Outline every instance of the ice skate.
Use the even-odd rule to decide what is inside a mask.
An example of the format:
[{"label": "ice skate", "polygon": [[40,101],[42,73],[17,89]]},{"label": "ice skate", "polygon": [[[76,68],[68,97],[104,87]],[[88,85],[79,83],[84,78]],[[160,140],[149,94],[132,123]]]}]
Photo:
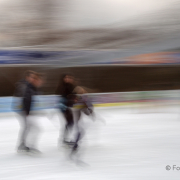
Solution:
[{"label": "ice skate", "polygon": [[37,149],[33,148],[29,148],[28,153],[28,154],[37,155],[41,155],[43,153]]},{"label": "ice skate", "polygon": [[27,147],[23,144],[19,145],[19,146],[17,150],[17,153],[21,154],[25,154],[29,152],[29,148]]}]

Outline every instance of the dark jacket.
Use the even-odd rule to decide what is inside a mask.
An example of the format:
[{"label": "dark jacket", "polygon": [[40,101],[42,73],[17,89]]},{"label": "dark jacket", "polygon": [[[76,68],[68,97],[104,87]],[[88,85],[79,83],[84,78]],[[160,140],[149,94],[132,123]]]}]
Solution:
[{"label": "dark jacket", "polygon": [[24,95],[28,82],[24,79],[25,80],[21,80],[15,84],[15,90],[13,96],[12,105],[12,109],[14,112],[18,112],[18,113],[22,111],[22,99],[24,96]]},{"label": "dark jacket", "polygon": [[29,83],[25,80],[20,80],[20,81],[16,83],[16,88],[14,93],[14,97],[23,97],[27,86],[28,84]]},{"label": "dark jacket", "polygon": [[61,86],[59,86],[57,91],[56,91],[58,95],[61,95],[61,98],[60,103],[64,105],[65,106],[70,107],[74,104],[73,103],[71,95],[73,94],[73,91],[76,86],[72,84],[64,83],[62,83]]},{"label": "dark jacket", "polygon": [[23,106],[23,110],[27,116],[28,115],[29,115],[31,108],[32,102],[32,98],[34,95],[38,95],[38,93],[37,88],[32,85],[33,84],[28,83],[23,97],[23,104],[22,102]]},{"label": "dark jacket", "polygon": [[65,82],[61,88],[60,95],[65,98],[69,98],[67,97],[72,94],[73,91],[76,86],[72,84],[66,83]]}]

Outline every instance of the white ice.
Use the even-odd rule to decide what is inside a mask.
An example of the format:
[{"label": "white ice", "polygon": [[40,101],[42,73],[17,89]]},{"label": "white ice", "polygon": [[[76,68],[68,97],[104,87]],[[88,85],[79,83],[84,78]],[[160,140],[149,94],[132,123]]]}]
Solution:
[{"label": "white ice", "polygon": [[[162,113],[156,113],[156,109],[153,111],[132,111],[118,107],[109,109],[97,109],[96,121],[93,123],[89,117],[83,116],[84,122],[86,129],[86,135],[81,146],[81,159],[89,166],[76,165],[67,158],[68,149],[61,147],[58,151],[57,144],[59,133],[59,118],[63,121],[62,116],[55,113],[50,122],[47,117],[36,117],[35,119],[41,123],[42,133],[39,144],[39,148],[43,154],[39,156],[20,155],[16,153],[16,148],[19,126],[17,117],[1,117],[0,122],[0,179],[5,180],[72,180],[145,180],[173,180],[180,179],[180,169],[178,172],[178,167],[180,167],[180,118],[177,107],[175,111],[162,111]],[[171,170],[167,171],[166,168],[167,165],[171,166]],[[176,165],[177,168],[173,170],[173,165]]]}]

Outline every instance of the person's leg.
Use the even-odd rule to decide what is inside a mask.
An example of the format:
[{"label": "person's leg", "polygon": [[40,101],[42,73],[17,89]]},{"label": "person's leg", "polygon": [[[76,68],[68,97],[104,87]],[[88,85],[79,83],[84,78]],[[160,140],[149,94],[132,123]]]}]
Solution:
[{"label": "person's leg", "polygon": [[75,140],[73,145],[72,152],[78,151],[77,150],[79,141],[82,139],[85,133],[84,129],[82,128],[80,118],[81,118],[81,114],[83,109],[80,109],[76,111],[76,119],[77,117],[76,122],[76,131]]},{"label": "person's leg", "polygon": [[68,139],[67,141],[69,133],[71,132],[74,125],[74,121],[72,111],[69,109],[67,109],[64,114],[65,119],[66,123],[64,133],[64,138],[63,136],[65,144],[66,142],[70,142],[69,141]]},{"label": "person's leg", "polygon": [[27,116],[23,113],[21,113],[19,118],[19,122],[21,127],[20,126],[19,137],[18,148],[19,152],[21,150],[27,150],[26,139],[27,141],[27,136],[29,129],[29,127],[27,123]]},{"label": "person's leg", "polygon": [[41,130],[39,122],[37,118],[35,117],[37,116],[31,116],[28,118],[28,122],[27,123],[29,127],[28,138],[28,145],[29,151],[33,151],[39,153],[40,153],[40,152],[37,147],[38,147],[38,138],[39,140]]}]

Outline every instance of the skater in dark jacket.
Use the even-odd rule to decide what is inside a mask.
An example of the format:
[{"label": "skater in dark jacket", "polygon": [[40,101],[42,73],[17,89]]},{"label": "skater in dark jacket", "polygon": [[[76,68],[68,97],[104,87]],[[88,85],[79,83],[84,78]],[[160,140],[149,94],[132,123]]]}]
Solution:
[{"label": "skater in dark jacket", "polygon": [[68,139],[68,136],[72,129],[74,124],[73,113],[71,109],[74,103],[72,96],[73,91],[76,86],[76,84],[74,76],[70,73],[67,73],[63,74],[60,80],[60,82],[56,92],[56,94],[61,95],[60,103],[59,107],[64,116],[66,123],[65,121],[65,126],[63,138],[63,143],[68,144],[70,143]]},{"label": "skater in dark jacket", "polygon": [[34,80],[35,74],[37,74],[33,71],[28,70],[28,71],[25,72],[25,78],[17,83],[16,82],[16,87],[13,100],[13,110],[15,110],[20,115],[19,120],[21,126],[19,134],[18,151],[23,151],[27,150],[27,148],[25,144],[25,140],[26,132],[28,128],[27,127],[26,113],[24,112],[23,107],[24,96],[27,88],[29,84],[31,84]]},{"label": "skater in dark jacket", "polygon": [[[36,137],[33,138],[35,139],[31,141],[31,147],[28,147],[27,142],[27,138],[31,133],[32,131],[37,132],[38,130],[38,128],[30,123],[28,118],[31,112],[32,104],[33,100],[33,96],[38,95],[38,87],[40,87],[42,83],[41,78],[38,73],[34,73],[31,78],[32,78],[31,81],[28,82],[24,92],[23,94],[22,101],[22,132],[20,138],[20,144],[18,147],[18,152],[24,151],[28,151],[29,152],[30,150],[34,151],[39,152],[35,147],[34,143],[36,139]],[[33,130],[36,129],[36,131]]]}]

